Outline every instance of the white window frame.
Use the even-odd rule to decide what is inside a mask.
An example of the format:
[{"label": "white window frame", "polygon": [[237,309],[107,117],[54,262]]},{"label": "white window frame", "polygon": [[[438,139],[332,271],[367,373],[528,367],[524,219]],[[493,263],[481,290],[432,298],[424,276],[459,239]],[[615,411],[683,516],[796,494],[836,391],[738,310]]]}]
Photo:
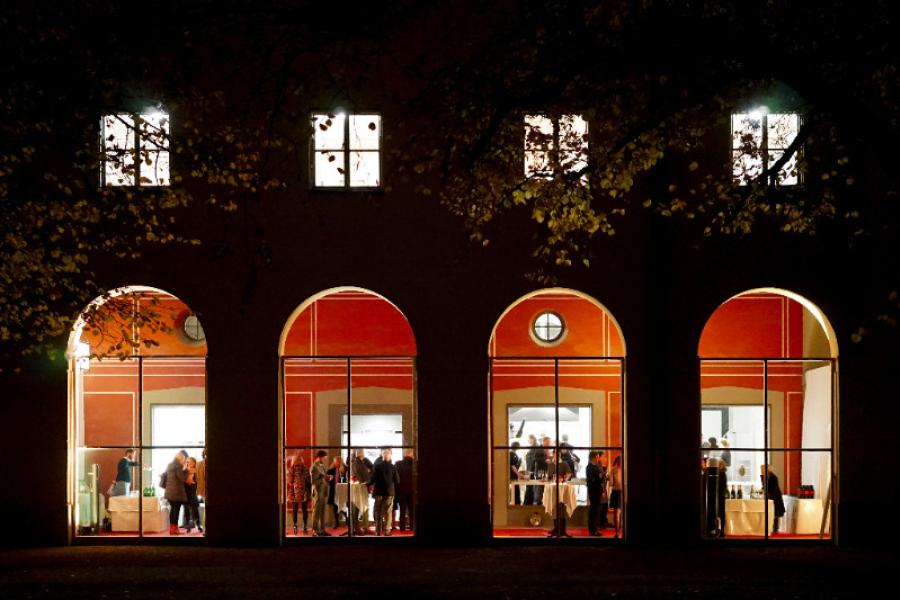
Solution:
[{"label": "white window frame", "polygon": [[[166,187],[171,185],[171,115],[161,109],[145,112],[120,112],[103,114],[100,119],[100,149],[101,153],[100,176],[100,187]],[[111,118],[121,119],[128,130],[125,149],[110,148],[107,132],[107,121]],[[155,145],[155,149],[143,147],[145,141],[142,132],[142,125],[151,123],[151,117],[156,117],[165,122],[165,130],[161,138],[164,144],[158,147],[154,141],[146,142]],[[112,180],[107,172],[108,155],[119,154],[127,166],[125,158],[129,154],[134,166],[134,172],[128,175],[120,168],[124,181]],[[156,155],[153,164],[157,169],[163,155],[165,158],[166,172],[164,177],[149,178],[142,174],[142,170],[147,168],[144,157],[150,154]],[[123,121],[129,119],[130,123]]]},{"label": "white window frame", "polygon": [[[383,175],[383,136],[384,122],[383,115],[376,111],[351,112],[337,111],[313,111],[310,117],[312,129],[309,148],[310,188],[316,190],[343,190],[370,191],[383,189],[384,184]],[[373,117],[378,119],[377,148],[354,147],[351,145],[350,124],[353,117]],[[343,164],[343,183],[339,185],[317,185],[316,157],[322,153],[332,153],[338,155]],[[378,160],[378,171],[375,185],[362,185],[354,184],[352,180],[352,158],[355,153],[376,153]],[[343,124],[342,141],[341,148],[316,148],[317,119],[322,117],[334,118],[342,117]]]},{"label": "white window frame", "polygon": [[[540,179],[551,180],[560,175],[564,175],[581,170],[588,165],[588,155],[590,127],[588,122],[582,114],[573,113],[555,114],[534,112],[523,114],[523,167],[525,179]],[[574,148],[560,139],[560,120],[570,118],[583,123],[584,127],[583,140],[585,146],[581,149]],[[550,142],[546,147],[530,146],[528,138],[529,129],[537,126],[529,121],[540,118],[551,121],[552,129],[552,136]],[[529,165],[529,154],[544,153],[548,154],[547,169],[543,170],[536,169]],[[582,157],[573,164],[562,169],[561,158],[562,153],[577,153],[582,153]],[[579,184],[585,184],[588,176],[584,173],[579,179]]]},{"label": "white window frame", "polygon": [[[757,150],[760,156],[750,158],[761,162],[760,173],[765,173],[778,158],[770,161],[770,154],[779,152],[783,153],[793,142],[793,139],[786,146],[770,147],[769,142],[769,117],[777,117],[790,116],[796,119],[796,131],[795,136],[799,133],[802,126],[802,114],[797,111],[789,111],[771,112],[764,110],[732,113],[730,121],[731,127],[731,157],[732,181],[739,186],[749,186],[753,179],[748,180],[743,177],[739,179],[735,173],[735,166],[741,158],[748,155],[742,149],[740,142],[735,142],[736,132],[738,131],[737,122],[741,119],[748,117],[753,118],[755,112],[759,112],[758,118],[760,123],[760,142]],[[793,177],[785,168],[789,165],[785,165],[777,172],[769,175],[766,180],[767,185],[775,187],[796,187],[802,185],[802,178],[799,169]],[[795,178],[794,182],[785,183],[779,180],[782,173]],[[801,157],[803,149],[801,145],[794,155],[794,168]]]}]

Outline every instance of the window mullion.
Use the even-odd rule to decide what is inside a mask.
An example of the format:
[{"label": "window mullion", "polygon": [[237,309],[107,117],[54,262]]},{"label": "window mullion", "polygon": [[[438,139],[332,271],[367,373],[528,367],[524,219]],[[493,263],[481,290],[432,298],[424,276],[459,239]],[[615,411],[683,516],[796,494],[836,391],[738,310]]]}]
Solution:
[{"label": "window mullion", "polygon": [[350,167],[351,163],[350,154],[350,122],[352,115],[348,113],[345,120],[344,125],[344,188],[350,188]]}]

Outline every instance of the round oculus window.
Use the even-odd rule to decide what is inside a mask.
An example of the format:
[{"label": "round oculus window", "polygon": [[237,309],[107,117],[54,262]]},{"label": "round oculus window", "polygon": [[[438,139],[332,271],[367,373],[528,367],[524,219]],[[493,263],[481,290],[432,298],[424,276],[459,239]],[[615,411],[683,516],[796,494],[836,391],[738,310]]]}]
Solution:
[{"label": "round oculus window", "polygon": [[182,328],[185,335],[188,339],[197,342],[205,341],[205,333],[199,320],[196,315],[190,314],[185,319]]},{"label": "round oculus window", "polygon": [[561,316],[553,312],[542,312],[535,319],[532,326],[532,331],[535,338],[540,342],[549,344],[557,342],[561,339],[565,330],[565,326]]}]

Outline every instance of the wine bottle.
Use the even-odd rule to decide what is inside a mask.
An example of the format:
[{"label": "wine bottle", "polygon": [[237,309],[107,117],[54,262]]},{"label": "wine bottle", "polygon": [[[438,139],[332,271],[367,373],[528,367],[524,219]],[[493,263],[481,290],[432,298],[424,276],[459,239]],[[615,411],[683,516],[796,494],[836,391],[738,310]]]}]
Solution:
[{"label": "wine bottle", "polygon": [[743,494],[742,492],[743,486],[739,486],[737,492],[737,498],[739,499],[743,499]]}]

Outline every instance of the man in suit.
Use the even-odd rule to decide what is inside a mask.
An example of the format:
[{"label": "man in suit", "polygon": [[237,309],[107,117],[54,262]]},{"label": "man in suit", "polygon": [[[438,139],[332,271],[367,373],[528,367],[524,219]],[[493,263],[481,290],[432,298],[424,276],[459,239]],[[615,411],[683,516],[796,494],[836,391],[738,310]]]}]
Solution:
[{"label": "man in suit", "polygon": [[[367,485],[371,477],[373,466],[372,462],[366,457],[364,449],[356,449],[350,465],[351,475],[360,484]],[[351,521],[356,528],[355,535],[366,535],[369,531],[369,517],[368,500],[363,507],[358,507],[351,501],[350,503]]]},{"label": "man in suit", "polygon": [[392,455],[391,449],[383,448],[381,457],[375,462],[369,483],[375,500],[374,515],[377,535],[391,536],[391,522],[393,502],[397,486],[400,482],[397,470],[391,459]]},{"label": "man in suit", "polygon": [[586,480],[589,504],[588,519],[588,531],[590,536],[601,536],[598,526],[602,527],[605,520],[604,510],[608,477],[603,462],[605,458],[603,451],[590,451],[589,456],[589,462],[586,468]]},{"label": "man in suit", "polygon": [[414,527],[414,458],[412,449],[406,449],[404,452],[404,458],[396,464],[396,468],[399,479],[399,484],[397,487],[397,499],[399,506],[399,530],[402,532],[408,528],[411,532]]}]

